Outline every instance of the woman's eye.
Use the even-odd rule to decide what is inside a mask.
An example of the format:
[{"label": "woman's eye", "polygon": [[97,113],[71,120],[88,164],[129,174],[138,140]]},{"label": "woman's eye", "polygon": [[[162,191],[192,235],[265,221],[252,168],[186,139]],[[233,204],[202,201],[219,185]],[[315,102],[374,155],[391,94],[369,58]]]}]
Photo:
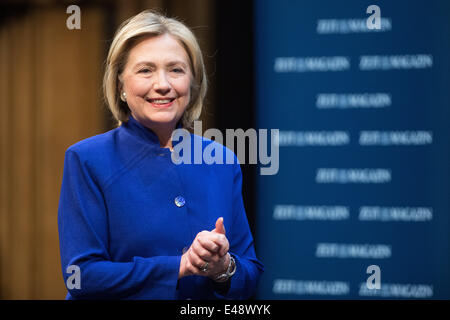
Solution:
[{"label": "woman's eye", "polygon": [[146,73],[150,72],[150,69],[143,69],[139,70],[139,73]]},{"label": "woman's eye", "polygon": [[183,73],[184,71],[184,70],[180,68],[179,68],[172,69],[173,72],[178,73]]}]

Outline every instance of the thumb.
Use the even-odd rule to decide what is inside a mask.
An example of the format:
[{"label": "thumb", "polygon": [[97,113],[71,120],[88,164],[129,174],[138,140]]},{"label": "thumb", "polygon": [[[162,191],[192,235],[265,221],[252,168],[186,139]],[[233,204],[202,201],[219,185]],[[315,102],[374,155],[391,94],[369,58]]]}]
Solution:
[{"label": "thumb", "polygon": [[221,218],[218,218],[215,224],[215,229],[212,231],[214,232],[222,234],[226,234],[225,228],[223,224],[223,217],[219,217]]}]

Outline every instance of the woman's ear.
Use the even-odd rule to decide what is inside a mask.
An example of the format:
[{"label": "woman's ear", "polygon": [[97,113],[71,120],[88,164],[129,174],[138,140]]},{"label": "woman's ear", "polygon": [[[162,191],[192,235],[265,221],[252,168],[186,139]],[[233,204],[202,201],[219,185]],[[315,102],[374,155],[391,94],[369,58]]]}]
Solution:
[{"label": "woman's ear", "polygon": [[119,74],[118,76],[117,87],[119,91],[119,93],[122,91],[123,87],[123,78],[122,74]]},{"label": "woman's ear", "polygon": [[123,79],[122,74],[119,74],[118,77],[118,84],[117,82],[118,93],[120,97],[120,99],[124,102],[126,102],[126,94],[123,88]]},{"label": "woman's ear", "polygon": [[126,97],[126,92],[125,91],[121,91],[120,97],[123,102],[126,102],[127,96]]}]

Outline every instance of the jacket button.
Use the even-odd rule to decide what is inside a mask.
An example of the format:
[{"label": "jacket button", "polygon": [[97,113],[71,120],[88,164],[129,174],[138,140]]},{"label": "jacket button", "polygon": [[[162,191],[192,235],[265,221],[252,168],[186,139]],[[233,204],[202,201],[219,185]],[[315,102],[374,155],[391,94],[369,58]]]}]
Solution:
[{"label": "jacket button", "polygon": [[181,196],[177,196],[174,201],[176,206],[179,207],[181,207],[185,205],[185,199]]}]

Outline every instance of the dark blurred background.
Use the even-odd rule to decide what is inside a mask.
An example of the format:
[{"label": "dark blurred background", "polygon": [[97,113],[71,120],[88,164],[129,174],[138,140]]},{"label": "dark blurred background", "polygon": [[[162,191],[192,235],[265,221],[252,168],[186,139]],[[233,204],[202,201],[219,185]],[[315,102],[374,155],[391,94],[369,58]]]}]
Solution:
[{"label": "dark blurred background", "polygon": [[[170,16],[179,18],[192,28],[202,48],[209,78],[209,86],[205,109],[202,115],[203,130],[210,128],[249,128],[254,126],[252,80],[252,1],[172,0],[101,0],[79,1],[32,0],[26,1],[1,1],[0,6],[0,73],[1,143],[0,166],[1,183],[0,216],[0,299],[64,299],[66,292],[61,272],[57,226],[57,211],[65,150],[77,141],[113,128],[114,122],[103,101],[101,85],[105,59],[115,31],[121,22],[145,9],[155,9]],[[251,228],[254,233],[254,165],[243,165],[244,186],[243,195]],[[81,8],[81,30],[70,30],[66,27],[67,7],[74,4]]]}]

